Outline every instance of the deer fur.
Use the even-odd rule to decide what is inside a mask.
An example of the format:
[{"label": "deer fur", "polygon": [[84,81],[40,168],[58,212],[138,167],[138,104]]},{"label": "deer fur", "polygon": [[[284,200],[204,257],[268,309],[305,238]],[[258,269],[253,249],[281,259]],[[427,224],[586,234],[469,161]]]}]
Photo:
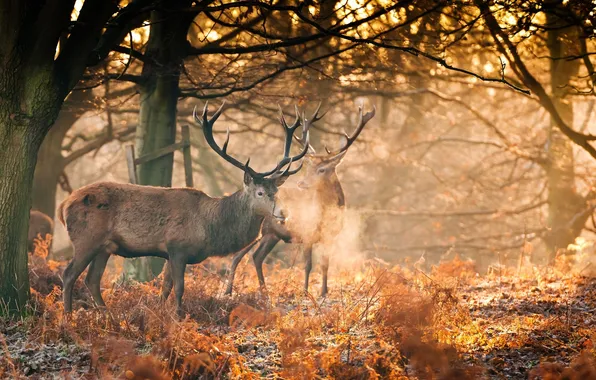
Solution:
[{"label": "deer fur", "polygon": [[38,237],[45,239],[46,235],[53,235],[54,224],[53,220],[46,214],[36,210],[31,210],[30,214],[28,236],[28,251],[32,253],[35,248],[34,240]]}]

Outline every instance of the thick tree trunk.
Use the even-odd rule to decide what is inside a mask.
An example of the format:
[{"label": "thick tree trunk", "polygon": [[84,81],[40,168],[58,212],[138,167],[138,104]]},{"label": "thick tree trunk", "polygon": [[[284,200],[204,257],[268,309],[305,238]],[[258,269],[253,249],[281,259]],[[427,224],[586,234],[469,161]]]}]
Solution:
[{"label": "thick tree trunk", "polygon": [[9,120],[0,120],[0,174],[0,300],[4,303],[0,307],[0,313],[7,312],[21,312],[29,297],[29,284],[27,264],[27,236],[30,204],[31,200],[29,191],[31,187],[36,159],[36,155],[42,140],[40,133],[36,133],[27,126],[17,126]]},{"label": "thick tree trunk", "polygon": [[63,141],[66,135],[75,122],[80,118],[82,114],[91,108],[91,101],[94,97],[92,91],[77,91],[72,93],[68,98],[56,121],[44,139],[37,156],[37,161],[33,183],[32,198],[32,208],[40,211],[53,218],[55,217],[56,203],[56,196],[59,177],[64,170],[66,165],[62,152]]},{"label": "thick tree trunk", "polygon": [[31,205],[31,190],[37,154],[44,137],[57,115],[61,104],[56,98],[57,90],[52,80],[52,67],[37,61],[33,64],[24,59],[22,49],[16,43],[15,32],[11,30],[0,42],[0,148],[0,216],[0,311],[11,314],[23,312],[29,296],[27,241],[30,209]]},{"label": "thick tree trunk", "polygon": [[[553,119],[549,133],[547,177],[548,189],[549,224],[551,231],[545,239],[552,259],[558,250],[567,248],[581,232],[589,214],[585,212],[586,207],[584,198],[576,192],[575,183],[573,150],[571,141],[562,133]],[[565,99],[568,84],[572,78],[578,74],[579,66],[579,60],[556,59],[562,57],[578,54],[576,47],[578,28],[554,28],[548,31],[547,45],[552,58],[550,71],[551,79],[551,96],[559,114],[568,125],[573,126],[573,102],[569,99]],[[551,16],[549,22],[556,23],[560,21]]]},{"label": "thick tree trunk", "polygon": [[[0,2],[0,113],[0,216],[0,305],[6,305],[9,312],[16,310],[23,311],[28,298],[27,237],[32,185],[37,155],[43,139],[56,119],[64,100],[83,74],[91,51],[96,46],[106,22],[118,10],[117,2],[113,1],[85,1],[76,23],[71,23],[73,2],[42,2],[33,6],[27,1]],[[66,36],[68,30],[68,37],[60,46],[60,52],[56,58],[56,49],[59,39]]]},{"label": "thick tree trunk", "polygon": [[[187,16],[181,17],[175,13],[154,11],[151,16],[151,29],[146,54],[148,58],[144,65],[142,74],[143,82],[140,93],[141,103],[138,127],[136,133],[136,144],[135,148],[137,157],[150,153],[156,150],[175,143],[176,128],[177,103],[179,92],[179,79],[184,56],[184,51],[187,44],[187,36],[192,18]],[[139,183],[143,185],[170,187],[172,183],[173,159],[173,154],[169,154],[139,166],[138,172]],[[139,281],[147,281],[158,275],[162,269],[165,261],[160,258],[138,258],[132,261],[134,266],[134,278]]]}]

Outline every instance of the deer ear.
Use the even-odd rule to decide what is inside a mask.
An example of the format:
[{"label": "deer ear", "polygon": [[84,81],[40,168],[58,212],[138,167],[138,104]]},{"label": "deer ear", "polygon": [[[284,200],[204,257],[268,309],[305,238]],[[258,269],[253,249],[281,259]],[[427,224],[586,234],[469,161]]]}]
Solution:
[{"label": "deer ear", "polygon": [[245,171],[244,174],[244,183],[247,187],[248,186],[253,183],[253,179],[249,172],[247,171]]},{"label": "deer ear", "polygon": [[275,186],[278,187],[282,186],[285,183],[289,176],[284,175],[275,179]]}]

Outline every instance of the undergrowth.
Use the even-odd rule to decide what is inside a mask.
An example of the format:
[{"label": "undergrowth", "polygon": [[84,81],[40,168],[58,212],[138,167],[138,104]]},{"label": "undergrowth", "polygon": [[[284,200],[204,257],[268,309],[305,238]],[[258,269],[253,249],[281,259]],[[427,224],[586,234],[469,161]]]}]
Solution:
[{"label": "undergrowth", "polygon": [[[357,268],[334,271],[331,292],[325,300],[302,292],[302,271],[295,268],[267,267],[268,292],[259,291],[253,269],[241,264],[234,297],[224,296],[225,279],[202,265],[193,266],[187,273],[184,300],[185,319],[177,319],[172,298],[163,304],[159,297],[160,277],[150,283],[119,283],[115,274],[105,276],[101,286],[108,309],[95,308],[81,276],[74,289],[75,312],[65,317],[61,300],[61,274],[66,263],[48,260],[49,240],[40,239],[29,259],[32,294],[29,317],[16,321],[0,321],[0,378],[34,377],[39,378],[64,378],[181,379],[212,378],[255,379],[264,377],[294,379],[471,379],[490,378],[499,364],[500,352],[547,344],[536,340],[535,331],[555,333],[558,339],[579,342],[568,361],[559,362],[546,354],[523,373],[530,379],[596,379],[596,363],[591,341],[585,337],[594,332],[589,326],[571,327],[572,323],[557,317],[542,318],[535,315],[505,319],[501,329],[511,329],[515,334],[492,334],[490,317],[477,313],[483,300],[469,300],[469,289],[485,286],[496,294],[495,299],[506,296],[517,300],[510,289],[549,285],[549,273],[541,273],[543,285],[534,277],[508,273],[479,278],[472,262],[457,258],[434,267],[428,275],[415,268],[391,268],[374,261],[361,263]],[[311,282],[311,289],[318,289],[319,277],[315,275]]]}]

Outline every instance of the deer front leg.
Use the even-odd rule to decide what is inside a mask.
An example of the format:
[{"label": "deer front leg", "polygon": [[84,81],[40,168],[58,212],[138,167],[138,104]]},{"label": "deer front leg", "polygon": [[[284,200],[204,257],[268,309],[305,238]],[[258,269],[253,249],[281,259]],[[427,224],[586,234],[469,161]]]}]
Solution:
[{"label": "deer front leg", "polygon": [[258,241],[257,240],[237,253],[236,254],[233,259],[228,278],[227,289],[226,287],[225,295],[231,295],[232,293],[234,279],[236,270],[243,257],[247,254]]},{"label": "deer front leg", "polygon": [[186,263],[182,258],[170,258],[169,262],[170,266],[170,272],[173,283],[175,298],[176,296],[176,303],[177,313],[179,317],[183,318],[182,307],[182,298],[184,291],[184,278]]},{"label": "deer front leg", "polygon": [[325,297],[326,296],[328,291],[327,282],[328,278],[329,260],[329,255],[325,253],[322,257],[322,282],[321,297]]},{"label": "deer front leg", "polygon": [[279,241],[280,240],[277,236],[272,234],[268,234],[262,238],[261,242],[259,246],[255,252],[253,256],[253,260],[261,289],[265,289],[265,282],[262,267],[265,259]]},{"label": "deer front leg", "polygon": [[309,245],[304,248],[305,270],[305,274],[304,291],[307,295],[308,293],[309,279],[310,273],[312,269],[312,245]]}]

